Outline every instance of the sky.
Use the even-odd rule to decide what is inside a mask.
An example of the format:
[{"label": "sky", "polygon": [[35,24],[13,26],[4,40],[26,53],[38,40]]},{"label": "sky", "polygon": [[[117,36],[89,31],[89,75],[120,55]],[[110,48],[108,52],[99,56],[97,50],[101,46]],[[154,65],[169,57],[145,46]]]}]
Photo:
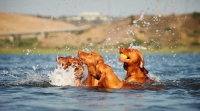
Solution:
[{"label": "sky", "polygon": [[151,14],[159,14],[163,15],[172,14],[180,14],[196,12],[200,12],[200,0],[0,0],[0,12],[6,12],[19,13],[26,14],[39,15],[56,17],[63,16],[67,16],[76,15],[85,12],[99,12],[103,13],[107,15],[116,16],[126,17],[131,15],[142,14],[140,13]]}]

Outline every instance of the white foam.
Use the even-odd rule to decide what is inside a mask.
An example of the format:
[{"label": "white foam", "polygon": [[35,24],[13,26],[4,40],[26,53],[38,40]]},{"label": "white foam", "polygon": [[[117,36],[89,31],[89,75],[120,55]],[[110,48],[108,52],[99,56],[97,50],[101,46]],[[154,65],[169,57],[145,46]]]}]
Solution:
[{"label": "white foam", "polygon": [[49,73],[48,75],[50,80],[50,84],[56,86],[67,86],[67,85],[71,86],[75,86],[75,81],[74,77],[75,79],[75,75],[74,68],[72,67],[68,67],[68,68],[64,70],[62,67],[58,67],[58,68],[54,70],[55,71]]},{"label": "white foam", "polygon": [[[76,69],[70,66],[66,69],[65,70],[60,66],[58,66],[57,69],[56,69],[52,72],[51,72],[48,74],[50,82],[51,85],[58,86],[69,86],[67,85],[71,86],[75,86],[76,85],[75,81],[74,77],[75,79],[75,74],[74,69]],[[88,67],[84,65],[83,75],[84,77],[83,76],[82,81],[86,78],[88,73],[87,68]]]}]

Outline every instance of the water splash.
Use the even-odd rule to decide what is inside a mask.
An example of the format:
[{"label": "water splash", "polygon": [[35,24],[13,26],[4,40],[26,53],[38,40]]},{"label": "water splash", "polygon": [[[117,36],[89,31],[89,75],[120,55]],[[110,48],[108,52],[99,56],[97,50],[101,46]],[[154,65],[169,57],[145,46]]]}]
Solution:
[{"label": "water splash", "polygon": [[134,30],[128,30],[127,33],[127,35],[131,35],[130,34],[134,36],[136,34],[132,31]]},{"label": "water splash", "polygon": [[148,76],[150,78],[156,82],[159,82],[157,83],[161,82],[160,78],[157,76],[151,73],[149,73]]},{"label": "water splash", "polygon": [[32,66],[33,70],[36,71],[36,69],[37,69],[39,65],[35,65],[37,66]]},{"label": "water splash", "polygon": [[134,46],[132,42],[129,46],[129,48],[132,48],[140,50],[147,50],[147,48],[143,46]]},{"label": "water splash", "polygon": [[[40,87],[44,87],[61,86],[75,86],[75,79],[74,81],[75,76],[74,73],[75,75],[74,69],[76,69],[72,67],[68,67],[65,71],[63,68],[59,67],[52,72],[48,73],[48,76],[44,71],[44,75],[40,70],[40,73],[37,73],[37,70],[39,65],[35,66],[32,66],[33,69],[31,70],[20,70],[20,74],[16,74],[18,73],[14,70],[15,71],[9,71],[3,70],[2,77],[2,79],[9,80],[5,82],[0,81],[0,86],[23,86]],[[86,80],[84,79],[86,78],[88,73],[87,67],[88,66],[84,65],[84,69],[83,74],[84,76],[82,80]]]},{"label": "water splash", "polygon": [[54,70],[54,71],[49,74],[48,75],[50,80],[50,84],[56,86],[65,86],[69,85],[71,86],[75,86],[75,81],[74,77],[75,79],[75,74],[74,69],[76,69],[72,67],[68,67],[68,68],[64,70],[62,67],[58,67],[58,68]]},{"label": "water splash", "polygon": [[139,19],[141,22],[144,18],[144,11],[142,11]]},{"label": "water splash", "polygon": [[[137,27],[140,28],[142,27],[137,23],[140,21],[141,21],[144,27],[147,27],[151,25],[150,23],[145,21],[144,19],[144,15],[145,13],[146,12],[142,11],[139,19],[135,20],[134,19],[132,23]],[[156,17],[156,19],[157,19],[157,18]]]},{"label": "water splash", "polygon": [[49,81],[46,75],[44,75],[40,73],[39,74],[35,72],[34,68],[33,70],[20,70],[19,72],[15,70],[9,71],[3,71],[2,75],[3,73],[2,79],[7,80],[6,82],[2,82],[1,80],[0,85],[1,86],[23,86],[40,87],[48,87],[52,86],[48,83]]},{"label": "water splash", "polygon": [[[69,86],[67,85],[71,86],[75,86],[76,85],[75,82],[75,74],[74,69],[76,69],[70,66],[66,69],[65,70],[60,66],[58,66],[58,68],[54,70],[55,71],[49,73],[48,76],[50,81],[49,83],[54,86]],[[84,64],[83,76],[85,76],[81,79],[84,80],[87,76],[87,72],[88,74],[87,68]]]}]

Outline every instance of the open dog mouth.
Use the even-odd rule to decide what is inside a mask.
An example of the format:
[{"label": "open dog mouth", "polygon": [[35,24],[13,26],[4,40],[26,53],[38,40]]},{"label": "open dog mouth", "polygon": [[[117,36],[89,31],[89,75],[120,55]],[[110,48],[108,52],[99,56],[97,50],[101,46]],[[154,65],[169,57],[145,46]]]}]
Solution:
[{"label": "open dog mouth", "polygon": [[100,77],[97,76],[93,78],[96,78],[94,79],[100,80]]}]

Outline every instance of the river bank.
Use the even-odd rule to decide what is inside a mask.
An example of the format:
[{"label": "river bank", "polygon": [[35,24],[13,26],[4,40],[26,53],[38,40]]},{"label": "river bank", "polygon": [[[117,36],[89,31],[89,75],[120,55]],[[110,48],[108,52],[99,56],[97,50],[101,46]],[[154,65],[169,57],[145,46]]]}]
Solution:
[{"label": "river bank", "polygon": [[[10,48],[0,48],[0,54],[76,54],[78,50],[82,50],[87,52],[92,52],[92,51],[104,54],[111,54],[118,53],[118,49],[117,48],[111,49],[106,48],[102,50],[97,48],[78,48],[68,49],[62,48],[64,49],[52,48],[14,48],[8,47]],[[159,54],[182,53],[200,53],[200,50],[198,46],[195,46],[191,47],[182,47],[174,49],[165,48],[161,49],[152,49],[140,50],[142,53],[147,54]]]}]

